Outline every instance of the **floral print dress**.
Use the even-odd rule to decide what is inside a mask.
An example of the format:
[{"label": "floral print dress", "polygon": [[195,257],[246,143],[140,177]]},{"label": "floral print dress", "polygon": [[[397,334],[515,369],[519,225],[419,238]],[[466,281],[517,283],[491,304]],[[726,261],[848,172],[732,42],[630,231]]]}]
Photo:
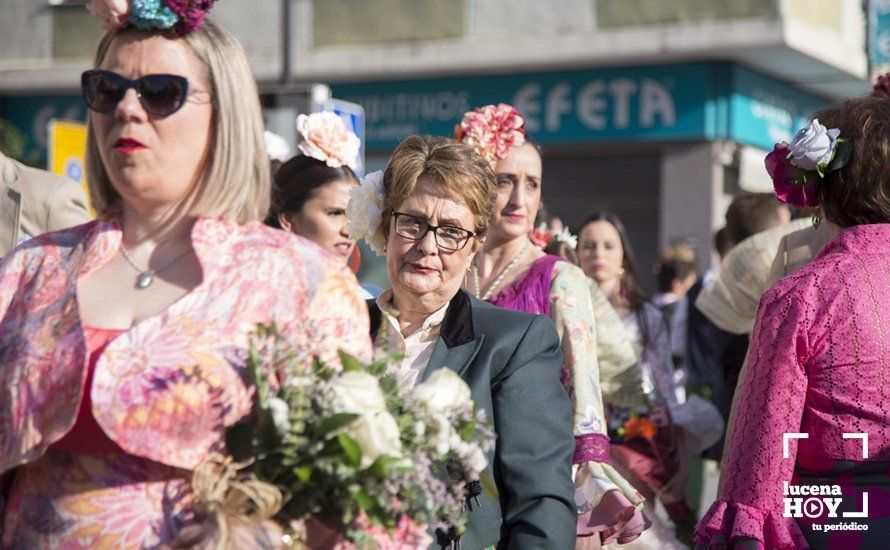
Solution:
[{"label": "floral print dress", "polygon": [[[564,359],[562,370],[562,382],[572,400],[574,411],[576,450],[573,461],[576,466],[576,500],[582,513],[591,510],[608,490],[620,490],[634,506],[642,503],[642,497],[610,464],[609,447],[600,388],[600,375],[595,311],[592,299],[592,287],[581,269],[556,256],[548,255],[535,261],[524,274],[488,301],[492,304],[516,310],[545,315],[552,319],[559,335]],[[610,372],[632,369],[634,364],[632,358],[621,366],[611,368]],[[620,344],[613,344],[610,349],[621,348]]]},{"label": "floral print dress", "polygon": [[[154,548],[172,541],[183,526],[197,520],[189,484],[192,470],[211,452],[224,451],[224,431],[250,412],[252,397],[243,366],[251,333],[258,323],[273,323],[306,355],[334,361],[340,348],[366,360],[371,356],[367,311],[353,276],[337,261],[307,240],[251,222],[242,226],[218,219],[198,219],[190,236],[204,275],[201,284],[158,315],[143,320],[114,338],[97,356],[91,387],[87,387],[89,354],[76,300],[76,283],[117,254],[122,237],[119,218],[113,216],[78,227],[37,237],[4,257],[0,265],[0,545],[5,548]],[[54,447],[74,426],[86,390],[90,392],[91,412],[99,428],[119,449],[100,452],[74,452]]]}]

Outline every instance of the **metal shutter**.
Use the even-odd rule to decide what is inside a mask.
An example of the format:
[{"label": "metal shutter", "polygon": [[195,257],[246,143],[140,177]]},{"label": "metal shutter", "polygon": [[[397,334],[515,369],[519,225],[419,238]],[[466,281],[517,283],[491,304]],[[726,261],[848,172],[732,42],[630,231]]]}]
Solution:
[{"label": "metal shutter", "polygon": [[565,153],[545,149],[543,197],[548,216],[559,216],[575,233],[586,218],[600,210],[607,210],[619,216],[627,229],[634,252],[641,284],[648,293],[655,292],[655,282],[652,269],[658,254],[660,205],[659,193],[660,154],[634,155],[626,153],[592,154]]}]

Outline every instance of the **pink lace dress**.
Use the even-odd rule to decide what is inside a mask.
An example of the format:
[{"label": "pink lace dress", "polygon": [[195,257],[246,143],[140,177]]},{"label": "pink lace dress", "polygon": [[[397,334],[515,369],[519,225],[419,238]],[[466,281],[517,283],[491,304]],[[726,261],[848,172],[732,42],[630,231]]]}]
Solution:
[{"label": "pink lace dress", "polygon": [[[761,300],[746,369],[742,373],[732,418],[720,496],[697,525],[697,543],[714,546],[727,543],[770,549],[816,548],[886,548],[890,526],[890,487],[887,482],[890,465],[890,299],[890,224],[860,225],[842,231],[826,245],[812,263],[780,281]],[[814,485],[842,491],[836,517],[832,517],[824,505],[821,512],[808,508],[811,518],[793,511],[795,485]],[[842,514],[862,512],[864,493],[868,493],[868,512],[865,518]],[[869,526],[867,531],[837,528],[853,523]]]}]

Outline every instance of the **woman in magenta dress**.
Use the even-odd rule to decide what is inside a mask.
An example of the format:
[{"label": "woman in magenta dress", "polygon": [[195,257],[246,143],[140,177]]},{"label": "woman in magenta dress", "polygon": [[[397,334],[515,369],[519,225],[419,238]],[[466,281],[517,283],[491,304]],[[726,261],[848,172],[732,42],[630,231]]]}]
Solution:
[{"label": "woman in magenta dress", "polygon": [[[890,481],[890,319],[890,159],[890,101],[871,97],[845,101],[824,110],[788,144],[778,144],[766,161],[780,199],[800,207],[818,205],[834,236],[811,263],[778,282],[761,300],[746,368],[742,374],[732,415],[720,496],[697,526],[697,542],[704,548],[886,548],[890,529]],[[786,497],[794,499],[797,485],[817,486],[840,492],[836,517],[829,517],[823,505],[821,514],[811,506],[805,509],[816,518],[786,512]],[[867,499],[869,512],[862,517],[843,515],[862,511]],[[855,524],[868,530],[839,529]]]},{"label": "woman in magenta dress", "polygon": [[[553,320],[560,336],[563,355],[562,381],[574,404],[576,450],[573,462],[576,467],[576,502],[579,506],[579,542],[587,543],[595,532],[606,542],[627,542],[639,536],[644,524],[639,508],[643,498],[609,464],[609,441],[605,429],[597,352],[597,337],[590,283],[579,268],[560,257],[546,254],[529,239],[541,201],[542,158],[536,147],[526,139],[522,117],[510,105],[487,106],[468,113],[456,130],[456,139],[473,146],[491,163],[497,177],[498,195],[484,250],[476,257],[467,280],[467,288],[485,301],[505,308],[548,316]],[[633,359],[622,367],[633,366]]]}]

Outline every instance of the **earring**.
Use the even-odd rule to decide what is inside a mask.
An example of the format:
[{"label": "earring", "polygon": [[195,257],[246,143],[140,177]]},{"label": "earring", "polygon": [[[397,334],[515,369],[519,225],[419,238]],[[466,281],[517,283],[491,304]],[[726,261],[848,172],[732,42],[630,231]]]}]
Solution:
[{"label": "earring", "polygon": [[812,223],[814,228],[818,229],[822,223],[821,210],[822,209],[816,208],[811,218]]},{"label": "earring", "polygon": [[625,271],[624,268],[619,268],[618,273],[618,277],[619,279],[623,279],[625,275]]}]

